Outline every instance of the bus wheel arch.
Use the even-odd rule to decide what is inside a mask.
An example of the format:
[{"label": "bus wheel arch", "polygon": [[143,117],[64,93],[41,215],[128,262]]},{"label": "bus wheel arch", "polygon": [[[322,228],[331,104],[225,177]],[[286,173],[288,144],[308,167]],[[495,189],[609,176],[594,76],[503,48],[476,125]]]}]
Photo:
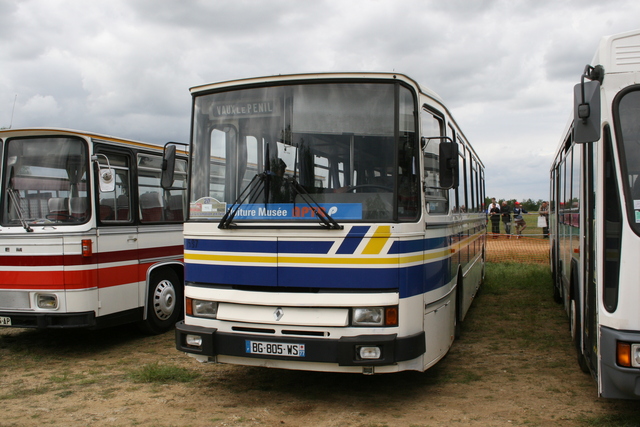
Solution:
[{"label": "bus wheel arch", "polygon": [[146,297],[146,319],[143,319],[140,325],[144,332],[155,334],[163,333],[172,328],[182,315],[184,288],[180,273],[181,269],[173,265],[167,265],[158,267],[149,273],[148,278]]}]

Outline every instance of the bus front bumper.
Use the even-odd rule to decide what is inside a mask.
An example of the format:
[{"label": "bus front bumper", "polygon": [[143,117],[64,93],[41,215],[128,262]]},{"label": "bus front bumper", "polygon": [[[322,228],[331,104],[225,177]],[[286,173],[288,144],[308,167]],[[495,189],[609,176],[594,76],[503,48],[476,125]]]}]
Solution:
[{"label": "bus front bumper", "polygon": [[73,313],[52,313],[0,312],[0,318],[4,319],[0,326],[22,328],[33,328],[42,329],[49,328],[53,329],[78,328],[88,328],[96,325],[95,313],[92,311],[89,312]]},{"label": "bus front bumper", "polygon": [[[425,353],[425,336],[423,332],[410,336],[398,338],[396,334],[384,335],[363,335],[333,339],[324,339],[301,337],[278,337],[259,335],[222,333],[212,328],[188,325],[181,321],[176,324],[176,348],[180,351],[195,355],[213,358],[220,355],[260,359],[285,360],[326,363],[336,363],[340,366],[380,366],[393,364],[414,359]],[[304,349],[303,356],[274,355],[264,354],[252,354],[249,349],[252,343],[264,344],[269,343],[291,345],[299,349],[302,345]],[[362,348],[367,349],[379,349],[379,357],[373,359],[360,357]]]}]

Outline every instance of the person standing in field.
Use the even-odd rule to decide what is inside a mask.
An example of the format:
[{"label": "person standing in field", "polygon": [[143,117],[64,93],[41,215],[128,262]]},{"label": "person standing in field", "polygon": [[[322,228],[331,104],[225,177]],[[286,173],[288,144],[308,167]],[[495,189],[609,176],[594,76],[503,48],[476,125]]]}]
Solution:
[{"label": "person standing in field", "polygon": [[516,201],[515,206],[513,210],[513,214],[515,225],[515,230],[518,240],[521,236],[522,232],[526,229],[527,225],[524,219],[522,213],[529,213],[522,208],[520,203]]},{"label": "person standing in field", "polygon": [[500,209],[501,211],[501,218],[504,225],[505,231],[505,233],[509,239],[511,232],[511,209],[507,202],[508,201],[503,201]]},{"label": "person standing in field", "polygon": [[548,238],[549,230],[548,224],[549,216],[548,204],[546,201],[542,203],[538,213],[541,218],[539,222],[545,224],[542,228],[543,236],[543,238]]},{"label": "person standing in field", "polygon": [[494,238],[497,238],[500,232],[499,228],[500,216],[500,207],[495,198],[492,198],[492,202],[489,207],[489,211],[488,211],[490,218],[492,226],[492,233],[494,234]]}]

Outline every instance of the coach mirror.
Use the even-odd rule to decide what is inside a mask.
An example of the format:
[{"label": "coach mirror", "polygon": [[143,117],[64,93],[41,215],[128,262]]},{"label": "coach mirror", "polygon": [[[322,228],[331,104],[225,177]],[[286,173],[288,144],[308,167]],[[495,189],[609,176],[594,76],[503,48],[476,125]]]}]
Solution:
[{"label": "coach mirror", "polygon": [[[113,192],[115,189],[115,174],[113,170],[110,166],[108,157],[103,154],[97,154],[92,157],[93,162],[94,160],[98,167],[98,179],[100,191],[102,193],[109,192]],[[98,161],[99,156],[103,157],[106,162],[106,166],[102,164]]]},{"label": "coach mirror", "polygon": [[163,157],[162,168],[161,185],[163,189],[171,189],[173,185],[174,181],[174,175],[176,155],[176,146],[168,142],[167,145],[165,145]]},{"label": "coach mirror", "polygon": [[[574,141],[577,143],[584,143],[593,142],[600,139],[601,104],[600,93],[600,86],[605,73],[602,66],[591,67],[588,64],[581,78],[581,83],[574,87]],[[585,78],[591,79],[585,82]]]},{"label": "coach mirror", "polygon": [[450,189],[458,186],[458,178],[459,174],[458,165],[458,147],[457,143],[450,140],[446,140],[441,142],[439,146],[439,158],[440,180],[440,187],[443,189]]}]

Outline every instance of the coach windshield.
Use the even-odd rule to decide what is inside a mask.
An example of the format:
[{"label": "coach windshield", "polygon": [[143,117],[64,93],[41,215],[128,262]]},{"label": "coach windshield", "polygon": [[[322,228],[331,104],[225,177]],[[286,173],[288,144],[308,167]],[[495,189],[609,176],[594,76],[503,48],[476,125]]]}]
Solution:
[{"label": "coach windshield", "polygon": [[636,88],[636,90],[626,92],[621,98],[617,106],[617,118],[619,146],[621,153],[621,157],[623,163],[622,168],[623,173],[626,177],[623,184],[626,188],[627,200],[627,213],[628,211],[631,227],[640,235],[640,89]]},{"label": "coach windshield", "polygon": [[87,180],[87,169],[88,161],[85,141],[77,138],[55,137],[12,138],[6,141],[5,162],[3,166],[5,192],[2,198],[2,226],[19,226],[56,223],[75,224],[88,221],[89,211]]},{"label": "coach windshield", "polygon": [[241,204],[234,217],[235,222],[249,221],[314,220],[314,207],[303,199],[307,194],[319,207],[338,221],[400,221],[417,219],[420,204],[415,121],[415,103],[412,91],[396,82],[386,83],[326,83],[252,88],[207,94],[195,97],[192,160],[190,219],[217,220],[234,204]]}]

